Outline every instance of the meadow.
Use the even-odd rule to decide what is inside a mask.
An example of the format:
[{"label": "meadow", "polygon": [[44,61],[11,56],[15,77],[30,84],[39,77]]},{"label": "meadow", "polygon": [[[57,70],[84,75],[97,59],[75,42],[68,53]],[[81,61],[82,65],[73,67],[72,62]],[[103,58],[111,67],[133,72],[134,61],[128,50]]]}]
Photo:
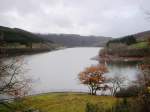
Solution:
[{"label": "meadow", "polygon": [[[19,110],[18,111],[28,107],[28,108],[37,109],[41,111],[42,112],[84,112],[86,111],[86,107],[88,103],[92,104],[101,105],[99,106],[103,105],[103,107],[107,109],[112,107],[116,103],[118,99],[114,97],[108,96],[100,96],[90,95],[86,93],[78,93],[66,92],[62,92],[60,93],[48,93],[31,96],[25,97],[22,104],[22,101],[19,105],[19,102],[14,103],[9,106],[11,106],[15,109]],[[1,108],[0,112],[9,112],[8,108],[1,107],[0,110]]]}]

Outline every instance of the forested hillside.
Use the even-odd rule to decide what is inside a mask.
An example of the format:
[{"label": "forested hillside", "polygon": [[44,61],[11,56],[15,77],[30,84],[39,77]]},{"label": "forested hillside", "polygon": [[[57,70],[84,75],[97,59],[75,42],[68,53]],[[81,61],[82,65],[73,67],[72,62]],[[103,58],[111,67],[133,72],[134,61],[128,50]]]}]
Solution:
[{"label": "forested hillside", "polygon": [[15,28],[11,28],[0,26],[0,57],[5,54],[6,55],[11,54],[9,55],[16,54],[30,53],[37,52],[48,51],[56,48],[58,46],[51,41],[50,40],[46,40],[32,33],[21,29]]},{"label": "forested hillside", "polygon": [[106,62],[106,60],[109,61],[128,61],[126,62],[131,61],[141,61],[146,58],[144,57],[149,57],[150,55],[150,31],[146,31],[144,32],[135,34],[126,36],[119,38],[114,39],[107,42],[106,47],[102,50],[101,51],[99,55],[100,55],[100,58],[101,56],[103,61],[103,58]]},{"label": "forested hillside", "polygon": [[43,39],[51,40],[56,43],[63,45],[67,47],[74,47],[78,46],[85,47],[93,47],[97,46],[102,47],[110,40],[112,39],[111,37],[95,36],[84,36],[73,34],[38,34],[38,36],[45,38]]},{"label": "forested hillside", "polygon": [[[4,41],[9,43],[16,42],[22,43],[35,42],[45,42],[45,41],[44,39],[39,37],[36,35],[32,33],[21,29],[15,28],[11,28],[0,26],[0,41]],[[48,41],[51,42],[53,41]]]}]

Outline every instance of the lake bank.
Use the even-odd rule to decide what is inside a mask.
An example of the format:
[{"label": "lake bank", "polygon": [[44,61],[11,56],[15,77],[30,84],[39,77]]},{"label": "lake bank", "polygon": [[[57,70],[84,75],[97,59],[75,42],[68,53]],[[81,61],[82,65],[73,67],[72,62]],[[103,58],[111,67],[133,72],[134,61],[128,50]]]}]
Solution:
[{"label": "lake bank", "polygon": [[65,47],[58,47],[54,48],[0,48],[0,58],[10,57],[14,56],[27,55],[35,54],[47,52],[54,51],[58,50],[65,49]]},{"label": "lake bank", "polygon": [[128,63],[132,63],[136,62],[134,63],[141,62],[146,58],[144,57],[122,57],[110,55],[106,55],[108,56],[101,56],[94,58],[97,60],[103,63],[103,62],[112,63],[117,63],[121,62]]},{"label": "lake bank", "polygon": [[99,54],[95,59],[101,62],[114,63],[122,62],[123,63],[132,63],[136,62],[134,63],[145,61],[143,60],[150,56],[150,49],[144,48],[146,49],[121,49],[113,50],[110,48],[106,48],[108,47],[104,48],[99,52]]}]

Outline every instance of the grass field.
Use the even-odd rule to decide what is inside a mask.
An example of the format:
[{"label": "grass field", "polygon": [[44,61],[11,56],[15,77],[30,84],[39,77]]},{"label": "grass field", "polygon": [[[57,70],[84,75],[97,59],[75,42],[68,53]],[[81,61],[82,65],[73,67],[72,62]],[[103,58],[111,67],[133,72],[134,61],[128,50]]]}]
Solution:
[{"label": "grass field", "polygon": [[38,95],[26,97],[23,103],[29,107],[30,107],[41,110],[43,112],[85,112],[86,104],[89,103],[101,105],[103,104],[104,108],[110,108],[116,103],[117,99],[113,97],[107,96],[93,96],[83,93],[49,93],[45,94]]},{"label": "grass field", "polygon": [[148,48],[149,47],[148,42],[141,42],[134,44],[129,47],[133,48],[137,48],[141,49],[144,48]]}]

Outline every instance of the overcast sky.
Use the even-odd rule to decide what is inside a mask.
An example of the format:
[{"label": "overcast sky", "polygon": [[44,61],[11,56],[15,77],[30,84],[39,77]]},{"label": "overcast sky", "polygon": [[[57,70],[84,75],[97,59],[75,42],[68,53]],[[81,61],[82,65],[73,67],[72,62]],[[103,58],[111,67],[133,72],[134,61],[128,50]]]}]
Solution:
[{"label": "overcast sky", "polygon": [[150,30],[150,20],[145,12],[150,11],[150,0],[0,0],[0,25],[10,27],[16,27],[24,29],[32,32],[47,33],[66,33],[86,35],[96,35],[107,36],[118,37],[143,31]]}]

